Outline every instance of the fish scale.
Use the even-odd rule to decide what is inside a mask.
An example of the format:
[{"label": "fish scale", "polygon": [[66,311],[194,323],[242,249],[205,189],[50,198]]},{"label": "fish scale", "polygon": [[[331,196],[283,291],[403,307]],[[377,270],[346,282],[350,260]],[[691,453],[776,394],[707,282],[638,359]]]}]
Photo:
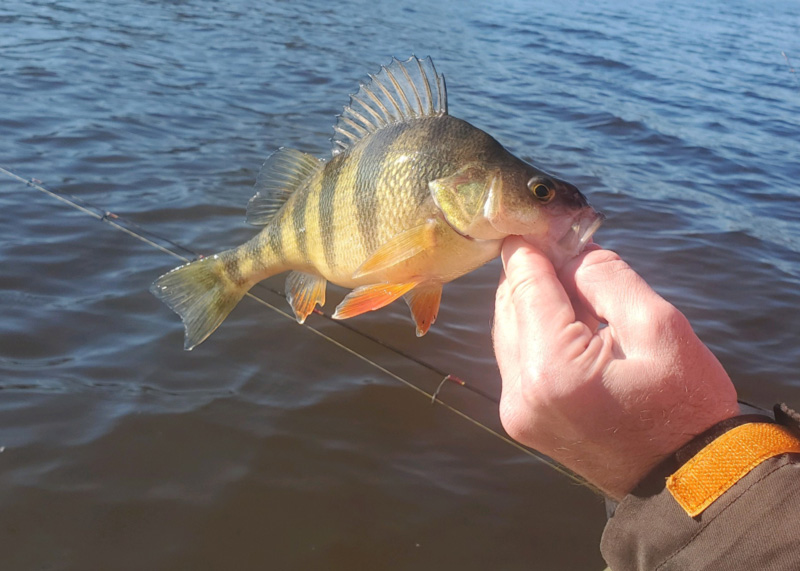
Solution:
[{"label": "fish scale", "polygon": [[210,336],[253,284],[274,274],[291,270],[286,280],[286,296],[300,323],[318,306],[324,304],[327,281],[352,289],[332,314],[340,320],[382,307],[403,296],[411,311],[418,337],[425,334],[436,319],[443,285],[496,257],[505,236],[521,234],[544,251],[556,265],[579,253],[602,219],[575,187],[517,159],[489,135],[463,120],[448,115],[444,77],[437,73],[430,59],[411,58],[405,61],[393,60],[352,96],[334,128],[332,158],[326,162],[294,149],[279,149],[264,164],[256,182],[256,195],[248,202],[247,222],[265,227],[243,246],[180,267],[158,278],[150,290],[181,316],[186,330],[185,347],[189,350]]}]

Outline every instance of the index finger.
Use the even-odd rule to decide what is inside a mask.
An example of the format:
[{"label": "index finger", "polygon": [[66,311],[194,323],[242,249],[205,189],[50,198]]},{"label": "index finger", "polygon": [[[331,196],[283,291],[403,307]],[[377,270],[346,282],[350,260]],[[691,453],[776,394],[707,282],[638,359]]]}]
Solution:
[{"label": "index finger", "polygon": [[537,337],[548,332],[559,331],[575,321],[575,313],[567,293],[558,277],[555,269],[545,254],[521,238],[516,236],[505,239],[503,246],[501,256],[505,272],[508,295],[517,316],[517,324],[520,331]]},{"label": "index finger", "polygon": [[576,313],[569,296],[550,261],[542,252],[520,238],[506,238],[501,255],[505,270],[505,295],[513,309],[514,324],[516,328],[518,351],[522,366],[537,374],[548,370],[555,371],[561,370],[557,363],[571,362],[585,352],[594,333],[592,329],[577,318]]}]

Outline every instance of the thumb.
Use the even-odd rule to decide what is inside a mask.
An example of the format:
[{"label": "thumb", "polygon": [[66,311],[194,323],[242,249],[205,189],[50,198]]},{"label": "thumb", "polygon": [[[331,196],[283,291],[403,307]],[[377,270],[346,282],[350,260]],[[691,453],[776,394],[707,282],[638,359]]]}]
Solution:
[{"label": "thumb", "polygon": [[655,337],[657,339],[665,330],[663,322],[666,315],[686,320],[673,306],[659,295],[624,261],[614,252],[606,250],[595,250],[581,258],[577,265],[565,268],[562,277],[568,284],[569,289],[573,288],[583,304],[601,321],[607,323],[614,337],[626,354],[640,347],[651,347]]}]

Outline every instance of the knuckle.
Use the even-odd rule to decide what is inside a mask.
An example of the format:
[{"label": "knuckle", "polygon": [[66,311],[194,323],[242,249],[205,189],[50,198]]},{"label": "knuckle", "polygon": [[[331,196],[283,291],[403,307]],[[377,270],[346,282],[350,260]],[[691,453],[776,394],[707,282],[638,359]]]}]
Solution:
[{"label": "knuckle", "polygon": [[516,275],[510,278],[508,282],[508,295],[517,303],[530,304],[532,301],[537,299],[543,285],[552,280],[556,279],[554,272],[528,273],[522,276]]},{"label": "knuckle", "polygon": [[516,399],[504,395],[500,402],[499,413],[501,424],[509,436],[516,441],[526,443],[530,438],[529,434],[530,416],[526,412],[524,405]]},{"label": "knuckle", "polygon": [[656,303],[650,304],[645,311],[639,312],[638,319],[639,325],[638,329],[644,333],[641,341],[650,346],[660,347],[662,351],[679,350],[686,341],[695,337],[692,327],[684,314],[666,300],[661,299]]},{"label": "knuckle", "polygon": [[509,436],[515,440],[520,440],[521,433],[518,421],[517,420],[518,417],[515,408],[510,404],[508,399],[501,399],[501,403],[499,409],[500,420],[503,427]]},{"label": "knuckle", "polygon": [[652,311],[652,320],[655,328],[659,331],[662,336],[675,337],[683,337],[692,332],[692,328],[684,314],[667,301],[663,300]]},{"label": "knuckle", "polygon": [[542,384],[542,371],[527,364],[522,366],[518,382],[509,384],[514,388],[508,391],[505,384],[501,396],[499,407],[499,414],[502,426],[511,437],[521,442],[531,441],[532,427],[540,416],[542,404],[545,400],[544,395],[546,391]]},{"label": "knuckle", "polygon": [[611,263],[621,261],[623,260],[615,251],[602,249],[600,250],[594,250],[587,254],[586,259],[588,263],[593,264]]},{"label": "knuckle", "polygon": [[576,271],[576,280],[584,282],[593,282],[601,280],[605,280],[614,275],[620,273],[633,272],[632,268],[615,252],[607,250],[597,250],[589,253]]}]

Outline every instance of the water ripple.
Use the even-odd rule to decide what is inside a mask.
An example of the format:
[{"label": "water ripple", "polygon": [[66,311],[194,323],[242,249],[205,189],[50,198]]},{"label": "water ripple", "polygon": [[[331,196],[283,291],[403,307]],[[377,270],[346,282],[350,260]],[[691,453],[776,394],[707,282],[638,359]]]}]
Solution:
[{"label": "water ripple", "polygon": [[[328,157],[332,123],[360,81],[394,56],[432,55],[447,78],[451,112],[487,130],[511,151],[580,186],[608,218],[596,239],[617,251],[683,311],[729,370],[742,397],[768,406],[776,396],[799,400],[797,324],[800,319],[800,86],[780,52],[798,63],[797,5],[781,0],[651,4],[517,2],[352,3],[149,0],[105,2],[8,0],[0,6],[0,162],[47,185],[132,219],[147,229],[206,253],[241,243],[255,233],[242,219],[256,174],[267,155],[282,145]],[[596,546],[605,517],[595,499],[375,370],[277,313],[245,301],[205,345],[185,354],[179,320],[146,292],[152,279],[178,262],[13,181],[0,179],[0,395],[1,522],[13,545],[0,545],[0,566],[11,569],[200,568],[528,568],[533,560],[548,568],[601,568]],[[500,384],[490,340],[493,294],[501,268],[494,262],[445,287],[439,320],[426,338],[416,339],[405,307],[399,304],[353,321],[354,326],[496,395]],[[466,411],[497,428],[495,405],[449,384],[446,395]],[[431,389],[438,375],[386,355],[384,365]],[[308,322],[333,336],[343,328],[313,315]],[[279,296],[263,291],[277,307],[287,308]],[[331,287],[330,304],[346,293]],[[369,357],[384,355],[364,344]]]}]

